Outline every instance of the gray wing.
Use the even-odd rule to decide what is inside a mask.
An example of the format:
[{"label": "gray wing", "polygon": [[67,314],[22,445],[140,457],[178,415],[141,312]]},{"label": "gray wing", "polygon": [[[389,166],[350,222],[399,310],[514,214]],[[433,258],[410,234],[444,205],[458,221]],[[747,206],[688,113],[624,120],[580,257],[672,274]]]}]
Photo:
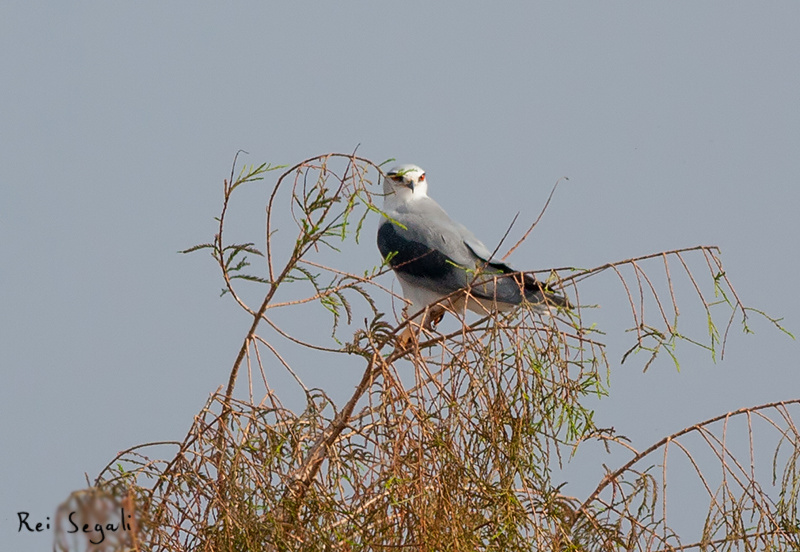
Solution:
[{"label": "gray wing", "polygon": [[427,289],[443,296],[468,287],[476,297],[504,304],[519,304],[524,300],[534,303],[542,302],[545,293],[554,304],[561,304],[560,297],[550,293],[549,289],[529,275],[522,275],[503,263],[492,260],[490,251],[464,226],[454,221],[432,200],[425,198],[416,201],[388,215],[395,220],[385,220],[378,230],[378,246],[381,253],[401,278],[415,286]]},{"label": "gray wing", "polygon": [[436,235],[416,223],[413,218],[403,217],[398,224],[387,220],[382,223],[378,232],[378,246],[381,253],[401,279],[417,287],[421,287],[435,292],[441,297],[468,286],[469,281],[468,272],[470,268],[474,271],[476,258],[462,242],[450,242],[440,234]]}]

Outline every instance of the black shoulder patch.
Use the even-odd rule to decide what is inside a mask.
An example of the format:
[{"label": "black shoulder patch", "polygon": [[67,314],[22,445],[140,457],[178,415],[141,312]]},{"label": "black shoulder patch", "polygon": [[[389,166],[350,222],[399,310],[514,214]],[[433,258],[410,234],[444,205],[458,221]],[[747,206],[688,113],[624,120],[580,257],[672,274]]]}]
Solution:
[{"label": "black shoulder patch", "polygon": [[444,278],[451,273],[455,266],[449,258],[440,252],[431,248],[420,242],[411,240],[403,236],[402,229],[389,221],[385,221],[379,228],[377,242],[381,254],[384,259],[394,253],[388,262],[394,270],[411,276],[438,279]]}]

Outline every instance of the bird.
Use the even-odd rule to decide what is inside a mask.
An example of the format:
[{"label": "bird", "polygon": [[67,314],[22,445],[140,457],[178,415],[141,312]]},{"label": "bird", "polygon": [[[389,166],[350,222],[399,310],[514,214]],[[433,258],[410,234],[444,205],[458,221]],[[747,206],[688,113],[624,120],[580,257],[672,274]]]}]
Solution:
[{"label": "bird", "polygon": [[[568,300],[530,274],[518,272],[503,262],[492,258],[492,253],[468,228],[452,219],[437,202],[428,196],[428,183],[424,169],[416,165],[406,164],[391,168],[385,175],[383,183],[384,198],[383,219],[378,228],[377,245],[383,259],[393,270],[401,286],[404,297],[409,303],[405,310],[406,317],[415,324],[429,329],[439,323],[448,308],[458,312],[465,307],[482,315],[499,311],[508,311],[524,303],[529,304],[536,313],[549,314],[552,307],[572,308]],[[407,330],[398,341],[406,345],[411,337]]]}]

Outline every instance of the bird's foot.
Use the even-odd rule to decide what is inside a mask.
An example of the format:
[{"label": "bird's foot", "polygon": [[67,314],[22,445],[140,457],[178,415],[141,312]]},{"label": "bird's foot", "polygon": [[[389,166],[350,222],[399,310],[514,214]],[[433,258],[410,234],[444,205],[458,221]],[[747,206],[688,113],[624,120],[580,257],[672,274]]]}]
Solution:
[{"label": "bird's foot", "polygon": [[397,344],[398,348],[403,349],[407,348],[416,341],[417,337],[413,327],[409,324],[403,331],[400,335],[396,337]]},{"label": "bird's foot", "polygon": [[[413,343],[418,343],[420,333],[423,329],[428,330],[434,329],[441,321],[445,314],[445,308],[438,305],[429,308],[424,315],[422,321],[422,325],[412,320],[408,321],[406,327],[400,335],[396,337],[397,344],[400,348],[404,349]],[[407,314],[406,309],[403,314]]]},{"label": "bird's foot", "polygon": [[437,306],[431,308],[429,312],[429,322],[427,326],[432,329],[434,329],[440,323],[443,318],[446,310],[442,307],[437,305]]}]

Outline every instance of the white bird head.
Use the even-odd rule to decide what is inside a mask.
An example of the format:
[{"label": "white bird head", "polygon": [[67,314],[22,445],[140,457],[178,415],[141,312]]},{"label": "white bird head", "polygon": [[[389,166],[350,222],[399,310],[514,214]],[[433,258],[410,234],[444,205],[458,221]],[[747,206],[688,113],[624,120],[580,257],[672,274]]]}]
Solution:
[{"label": "white bird head", "polygon": [[427,197],[427,183],[424,170],[418,166],[410,164],[406,164],[393,167],[387,172],[384,182],[384,188],[385,200],[391,203],[398,202],[403,203],[417,198]]}]

